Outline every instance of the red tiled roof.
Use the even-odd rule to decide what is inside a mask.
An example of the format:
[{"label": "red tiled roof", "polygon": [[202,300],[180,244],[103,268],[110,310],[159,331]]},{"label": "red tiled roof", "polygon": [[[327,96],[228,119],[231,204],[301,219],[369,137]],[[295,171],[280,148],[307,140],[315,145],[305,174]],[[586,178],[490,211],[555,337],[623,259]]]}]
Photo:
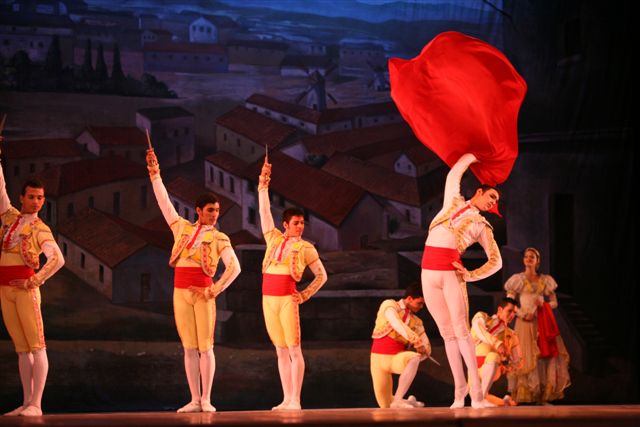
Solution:
[{"label": "red tiled roof", "polygon": [[169,193],[189,203],[191,208],[195,208],[196,199],[203,193],[213,193],[218,198],[220,205],[220,216],[222,216],[236,204],[231,200],[221,195],[217,194],[197,183],[183,177],[178,177],[166,184],[166,188]]},{"label": "red tiled roof", "polygon": [[304,106],[289,102],[283,101],[261,94],[252,94],[246,101],[247,104],[251,104],[258,105],[264,108],[294,117],[307,122],[318,124],[334,123],[340,121],[346,121],[361,116],[382,115],[386,114],[395,115],[399,114],[393,102],[384,102],[344,108],[333,108],[327,109],[321,112]]},{"label": "red tiled roof", "polygon": [[358,149],[347,152],[346,154],[365,160],[373,164],[380,165],[389,169],[395,169],[397,160],[404,154],[416,167],[427,166],[428,170],[432,170],[437,167],[445,165],[433,152],[421,144],[416,144],[414,141],[409,147],[394,151],[377,153],[375,149],[367,150],[368,147],[363,147],[362,152]]},{"label": "red tiled roof", "polygon": [[427,150],[415,137],[410,136],[408,137],[403,137],[390,140],[383,140],[351,149],[344,150],[339,147],[337,151],[342,152],[350,156],[358,158],[362,160],[367,160],[388,154],[393,154],[396,159],[401,154],[414,147],[419,144],[421,149]]},{"label": "red tiled roof", "polygon": [[[419,207],[441,193],[446,173],[445,168],[440,168],[441,173],[434,175],[426,175],[430,178],[425,180],[396,173],[380,166],[371,164],[356,158],[339,153],[334,156],[323,166],[322,170],[362,187],[371,193],[387,199],[407,204],[412,206]],[[425,181],[437,180],[437,186],[425,185]]]},{"label": "red tiled roof", "polygon": [[99,145],[130,145],[147,146],[147,141],[145,132],[136,127],[103,126],[89,126],[86,130],[94,139]]},{"label": "red tiled roof", "polygon": [[237,176],[241,176],[244,171],[247,167],[248,163],[230,153],[222,151],[219,151],[215,153],[206,157],[205,160],[218,167],[228,172]]},{"label": "red tiled roof", "polygon": [[90,208],[80,212],[69,220],[59,225],[58,229],[59,233],[70,240],[89,253],[97,258],[107,266],[113,268],[126,259],[148,245],[152,245],[169,252],[172,244],[172,237],[168,227],[165,233],[145,229],[113,216]]},{"label": "red tiled roof", "polygon": [[[273,167],[270,187],[274,192],[279,194],[295,204],[307,209],[324,220],[337,227],[347,218],[351,211],[366,193],[361,187],[319,169],[314,168],[296,160],[281,152],[275,152],[269,156]],[[245,177],[256,182],[264,160],[259,160],[248,167],[245,173]]]},{"label": "red tiled roof", "polygon": [[109,156],[93,159],[86,159],[67,163],[52,167],[34,175],[43,181],[48,196],[56,197],[77,192],[88,188],[100,186],[108,183],[142,178],[146,178],[148,173],[145,167],[119,156]]},{"label": "red tiled roof", "polygon": [[322,116],[320,112],[301,105],[280,100],[261,94],[252,94],[246,101],[247,104],[253,104],[258,105],[269,110],[276,111],[299,119],[308,122],[315,123],[319,123]]},{"label": "red tiled roof", "polygon": [[158,52],[187,53],[215,54],[226,55],[226,49],[224,46],[217,44],[201,43],[175,42],[156,42],[154,43],[148,43],[144,45],[143,51]]},{"label": "red tiled roof", "polygon": [[168,225],[166,221],[162,215],[159,215],[146,222],[143,224],[143,228],[150,230],[157,231],[165,231],[168,229]]},{"label": "red tiled roof", "polygon": [[411,137],[413,134],[409,126],[405,123],[396,123],[380,126],[354,129],[304,137],[302,142],[308,151],[313,154],[323,154],[330,157],[337,152],[344,152],[361,147],[368,146],[378,143],[384,144],[393,145],[395,140]]},{"label": "red tiled roof", "polygon": [[297,129],[291,126],[283,124],[279,122],[241,106],[238,106],[232,110],[218,117],[216,121],[217,125],[222,126],[236,133],[244,136],[262,146],[266,145],[270,148],[274,148],[296,133]]},{"label": "red tiled roof", "polygon": [[437,155],[436,155],[430,150],[421,144],[410,148],[403,153],[417,166],[418,166],[433,162],[438,162],[442,163]]},{"label": "red tiled roof", "polygon": [[78,143],[72,139],[44,139],[22,140],[14,140],[8,139],[3,143],[2,152],[6,158],[30,158],[35,157],[39,158],[48,157],[78,157],[82,155],[82,150]]}]

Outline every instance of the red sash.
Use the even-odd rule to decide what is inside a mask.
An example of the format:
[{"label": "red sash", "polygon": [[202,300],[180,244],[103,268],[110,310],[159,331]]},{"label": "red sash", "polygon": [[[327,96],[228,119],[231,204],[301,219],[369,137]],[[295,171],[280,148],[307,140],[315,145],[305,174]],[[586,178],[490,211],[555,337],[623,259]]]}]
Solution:
[{"label": "red sash", "polygon": [[211,277],[204,274],[201,267],[176,267],[174,275],[174,288],[187,289],[192,286],[199,287],[207,287],[212,285],[213,281]]},{"label": "red sash", "polygon": [[482,367],[485,361],[486,357],[487,356],[476,356],[477,363],[477,367],[480,368]]},{"label": "red sash", "polygon": [[456,249],[436,247],[429,246],[425,246],[422,259],[421,266],[422,269],[446,271],[456,270],[452,263],[455,261],[461,263],[460,255]]},{"label": "red sash", "polygon": [[296,283],[290,275],[286,274],[273,274],[263,273],[262,293],[263,295],[274,296],[285,296],[294,294],[296,290]]},{"label": "red sash", "polygon": [[0,286],[10,286],[9,283],[10,281],[18,279],[27,279],[34,275],[35,273],[33,269],[27,266],[22,266],[18,265],[16,266],[0,266]]},{"label": "red sash", "polygon": [[405,350],[405,345],[395,340],[388,335],[381,338],[374,338],[372,344],[371,353],[391,355],[397,354]]},{"label": "red sash", "polygon": [[555,357],[559,354],[556,340],[559,335],[559,330],[551,308],[549,304],[545,302],[542,306],[539,306],[537,310],[538,332],[538,345],[540,352],[539,358],[548,358]]}]

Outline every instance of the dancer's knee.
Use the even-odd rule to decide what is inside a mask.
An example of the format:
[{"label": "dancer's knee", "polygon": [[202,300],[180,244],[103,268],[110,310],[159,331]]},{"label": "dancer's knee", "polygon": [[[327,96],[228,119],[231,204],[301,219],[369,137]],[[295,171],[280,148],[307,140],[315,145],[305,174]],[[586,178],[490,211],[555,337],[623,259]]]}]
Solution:
[{"label": "dancer's knee", "polygon": [[301,348],[301,346],[292,346],[288,347],[289,354],[292,360],[301,359],[303,356]]}]

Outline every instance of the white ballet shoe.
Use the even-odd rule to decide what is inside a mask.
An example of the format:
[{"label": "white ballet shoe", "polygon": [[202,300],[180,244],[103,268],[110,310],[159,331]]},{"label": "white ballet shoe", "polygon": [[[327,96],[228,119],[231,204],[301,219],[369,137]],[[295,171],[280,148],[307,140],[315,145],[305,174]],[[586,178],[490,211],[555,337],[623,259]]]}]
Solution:
[{"label": "white ballet shoe", "polygon": [[455,399],[451,406],[450,404],[450,409],[459,409],[464,408],[465,404],[465,402],[464,398],[462,399]]},{"label": "white ballet shoe", "polygon": [[413,405],[415,407],[423,407],[425,406],[424,402],[419,401],[412,395],[410,395],[407,399],[407,401]]},{"label": "white ballet shoe", "polygon": [[285,410],[302,410],[301,405],[299,401],[290,401],[282,408]]},{"label": "white ballet shoe", "polygon": [[285,400],[284,401],[279,404],[279,405],[272,407],[272,409],[273,411],[284,410],[288,404],[289,402]]},{"label": "white ballet shoe", "polygon": [[495,404],[486,399],[485,398],[482,402],[485,408],[491,408],[499,406]]},{"label": "white ballet shoe", "polygon": [[411,409],[415,408],[415,406],[407,400],[403,399],[398,399],[394,401],[390,404],[390,408],[395,409]]},{"label": "white ballet shoe", "polygon": [[464,384],[464,388],[462,393],[459,393],[456,389],[454,392],[454,401],[450,407],[450,409],[459,409],[464,407],[465,405],[465,399],[467,395],[469,392],[469,388],[468,384]]},{"label": "white ballet shoe", "polygon": [[28,407],[28,405],[24,405],[4,414],[6,416],[17,416],[24,410]]},{"label": "white ballet shoe", "polygon": [[209,401],[203,400],[200,402],[202,412],[216,412],[216,409]]},{"label": "white ballet shoe", "polygon": [[482,409],[486,407],[484,401],[485,400],[476,400],[472,399],[471,403],[471,407],[475,409]]},{"label": "white ballet shoe", "polygon": [[177,410],[178,413],[193,413],[202,412],[202,407],[200,403],[201,402],[196,402],[192,401],[184,406]]},{"label": "white ballet shoe", "polygon": [[31,405],[27,407],[19,413],[19,416],[31,417],[32,416],[42,416],[42,412],[41,408]]}]

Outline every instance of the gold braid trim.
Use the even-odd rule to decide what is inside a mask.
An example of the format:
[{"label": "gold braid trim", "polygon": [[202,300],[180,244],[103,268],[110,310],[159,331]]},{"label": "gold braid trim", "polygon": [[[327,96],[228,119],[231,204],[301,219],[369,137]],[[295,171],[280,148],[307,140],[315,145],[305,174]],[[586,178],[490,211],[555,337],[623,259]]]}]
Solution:
[{"label": "gold braid trim", "polygon": [[486,231],[491,244],[489,251],[488,261],[480,267],[474,270],[469,272],[470,278],[475,279],[483,276],[492,269],[494,269],[500,259],[500,255],[498,246],[493,237],[493,233],[491,228],[487,226]]},{"label": "gold braid trim", "polygon": [[58,260],[57,251],[54,251],[54,253],[51,257],[47,258],[47,261],[38,272],[29,278],[30,285],[34,285],[28,287],[38,287],[42,285],[46,279],[47,279],[53,274],[52,270],[58,265]]},{"label": "gold braid trim", "polygon": [[300,293],[300,295],[303,302],[307,301],[312,296],[321,288],[324,283],[324,274],[320,273],[315,276],[314,280]]},{"label": "gold braid trim", "polygon": [[225,266],[224,272],[218,281],[211,286],[207,288],[205,292],[205,296],[207,299],[216,298],[219,294],[223,292],[226,287],[230,277],[235,272],[237,268],[235,260],[233,260],[230,264]]},{"label": "gold braid trim", "polygon": [[461,196],[457,196],[453,198],[452,204],[448,210],[439,217],[437,219],[433,220],[429,228],[429,232],[430,231],[437,226],[448,221],[450,221],[451,217],[455,210],[459,208],[461,204],[464,204],[465,200]]}]

